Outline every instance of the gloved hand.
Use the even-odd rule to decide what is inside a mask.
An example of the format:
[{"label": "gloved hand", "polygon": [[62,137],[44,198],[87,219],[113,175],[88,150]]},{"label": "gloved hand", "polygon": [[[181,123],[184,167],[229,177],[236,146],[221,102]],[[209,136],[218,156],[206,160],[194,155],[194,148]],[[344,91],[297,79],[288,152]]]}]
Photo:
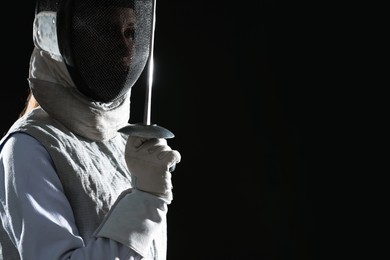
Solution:
[{"label": "gloved hand", "polygon": [[181,156],[179,152],[170,148],[167,144],[167,140],[162,138],[150,139],[129,136],[126,144],[125,153],[125,158],[127,166],[131,174],[132,174],[136,177],[136,181],[135,185],[138,190],[144,191],[166,199],[169,203],[172,199],[172,185],[170,168],[174,166],[181,161]]}]

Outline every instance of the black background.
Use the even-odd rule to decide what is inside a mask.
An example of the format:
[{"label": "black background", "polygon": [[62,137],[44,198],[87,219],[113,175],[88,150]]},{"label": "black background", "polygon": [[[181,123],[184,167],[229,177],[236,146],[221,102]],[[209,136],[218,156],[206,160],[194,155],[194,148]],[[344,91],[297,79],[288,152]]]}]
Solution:
[{"label": "black background", "polygon": [[[155,67],[152,110],[152,122],[171,130],[176,137],[169,140],[171,147],[180,151],[182,158],[173,175],[174,200],[169,209],[168,260],[217,259],[335,259],[335,250],[345,249],[350,223],[342,214],[350,205],[341,198],[333,199],[344,187],[336,173],[346,169],[335,166],[346,159],[349,133],[343,128],[351,119],[350,110],[342,110],[346,100],[342,86],[346,83],[347,65],[349,50],[343,42],[348,33],[332,22],[345,14],[334,5],[272,0],[244,1],[229,4],[225,1],[171,1],[158,1],[155,46]],[[17,117],[23,106],[26,95],[29,60],[32,49],[32,27],[34,4],[23,3],[23,8],[10,4],[12,8],[18,8],[18,17],[11,21],[2,19],[2,23],[12,23],[4,28],[3,47],[10,55],[3,59],[2,77],[11,80],[3,86],[3,93],[1,133],[4,133]],[[145,80],[144,74],[133,88],[131,123],[142,122]]]}]

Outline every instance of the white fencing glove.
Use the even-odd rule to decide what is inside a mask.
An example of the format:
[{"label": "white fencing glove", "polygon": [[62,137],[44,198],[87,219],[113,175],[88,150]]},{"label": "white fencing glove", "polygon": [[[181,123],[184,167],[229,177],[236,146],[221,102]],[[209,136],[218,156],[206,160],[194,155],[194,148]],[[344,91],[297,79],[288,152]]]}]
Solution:
[{"label": "white fencing glove", "polygon": [[180,162],[181,156],[179,152],[170,148],[167,144],[167,140],[162,138],[151,139],[129,136],[126,144],[125,153],[125,158],[127,166],[131,174],[135,176],[136,180],[135,185],[138,190],[150,193],[162,198],[166,199],[169,204],[173,198],[172,193],[171,170],[176,164]]}]

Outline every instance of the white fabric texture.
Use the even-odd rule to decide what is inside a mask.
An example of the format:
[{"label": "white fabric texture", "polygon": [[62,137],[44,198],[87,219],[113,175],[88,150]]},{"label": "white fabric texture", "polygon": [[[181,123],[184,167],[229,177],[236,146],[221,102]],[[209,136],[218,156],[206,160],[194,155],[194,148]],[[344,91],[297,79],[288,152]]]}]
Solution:
[{"label": "white fabric texture", "polygon": [[43,50],[49,52],[52,57],[57,60],[63,60],[59,50],[57,34],[57,13],[52,11],[41,11],[35,15],[33,26],[33,37],[34,45]]},{"label": "white fabric texture", "polygon": [[[81,237],[76,226],[72,209],[64,193],[62,185],[57,175],[52,161],[46,149],[34,138],[26,134],[16,133],[7,140],[0,152],[0,199],[0,214],[3,225],[21,254],[23,260],[50,259],[122,259],[137,260],[141,257],[132,250],[125,246],[112,240],[100,238],[93,240],[86,244]],[[19,259],[7,256],[6,260]]]},{"label": "white fabric texture", "polygon": [[[164,260],[166,256],[166,209],[164,200],[148,193],[134,191],[131,197],[124,200],[118,199],[121,192],[133,187],[133,181],[127,169],[124,157],[126,139],[121,135],[107,141],[95,142],[75,135],[52,119],[47,113],[40,108],[36,108],[27,115],[19,119],[10,129],[9,134],[22,131],[32,135],[45,147],[53,161],[58,175],[73,211],[80,235],[87,245],[93,239],[93,232],[104,222],[103,220],[114,204],[121,209],[125,209],[122,221],[118,221],[118,214],[113,214],[114,221],[110,221],[111,217],[106,218],[107,227],[111,227],[121,231],[120,233],[107,233],[100,235],[120,242],[126,242],[126,246],[133,249],[147,259]],[[118,239],[119,235],[123,239]]]},{"label": "white fabric texture", "polygon": [[[118,203],[113,206],[106,219],[95,233],[96,237],[106,237],[127,245],[146,259],[150,253],[152,243],[159,251],[152,253],[158,258],[165,258],[166,252],[166,239],[154,239],[157,238],[166,237],[166,214],[168,210],[167,205],[163,199],[155,200],[156,196],[135,189],[130,192],[130,190],[123,192],[117,201]],[[139,219],[144,219],[145,221],[140,222]]]}]

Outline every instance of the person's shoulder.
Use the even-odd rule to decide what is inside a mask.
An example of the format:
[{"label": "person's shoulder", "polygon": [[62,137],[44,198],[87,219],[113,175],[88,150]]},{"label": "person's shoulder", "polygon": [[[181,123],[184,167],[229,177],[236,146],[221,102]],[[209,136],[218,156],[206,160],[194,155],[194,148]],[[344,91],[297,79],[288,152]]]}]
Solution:
[{"label": "person's shoulder", "polygon": [[16,132],[10,134],[6,136],[1,140],[0,149],[3,155],[4,154],[10,154],[19,155],[31,153],[33,151],[41,148],[42,144],[36,139],[32,136],[26,133],[22,132]]}]

